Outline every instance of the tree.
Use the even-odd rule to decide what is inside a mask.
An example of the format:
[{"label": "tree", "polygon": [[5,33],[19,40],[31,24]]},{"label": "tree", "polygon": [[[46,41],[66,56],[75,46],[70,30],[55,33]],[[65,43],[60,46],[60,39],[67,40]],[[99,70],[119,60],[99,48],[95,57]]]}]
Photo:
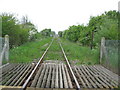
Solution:
[{"label": "tree", "polygon": [[54,37],[55,35],[55,31],[51,31],[51,35],[49,36]]},{"label": "tree", "polygon": [[34,35],[38,33],[38,32],[34,24],[30,21],[29,21],[27,16],[23,16],[21,26],[25,31],[29,33],[29,36],[27,35],[28,36],[30,41],[32,41],[36,39],[36,35]]},{"label": "tree", "polygon": [[51,33],[51,29],[43,29],[41,32],[41,33],[43,36],[47,36],[50,37]]},{"label": "tree", "polygon": [[20,28],[18,24],[17,25],[18,21],[14,16],[15,15],[3,13],[4,14],[0,15],[2,18],[2,34],[3,38],[5,35],[9,35],[10,37],[10,47],[12,47],[14,45],[15,46],[20,44],[19,38],[20,40],[19,33]]},{"label": "tree", "polygon": [[118,38],[118,18],[120,17],[118,17],[120,13],[116,12],[118,11],[112,10],[114,11],[109,11],[102,14],[102,15],[91,17],[90,18],[88,25],[84,26],[85,25],[79,25],[75,26],[75,25],[69,27],[67,30],[63,31],[62,36],[64,38],[74,42],[79,42],[81,46],[82,45],[90,46],[91,49],[98,45],[100,43],[101,39],[101,37],[105,37],[107,39],[113,40],[117,40]]},{"label": "tree", "polygon": [[5,35],[9,35],[10,37],[10,48],[17,46],[18,46],[34,39],[35,39],[34,37],[36,36],[33,36],[37,33],[37,29],[35,28],[34,24],[32,24],[29,20],[28,22],[28,18],[27,18],[23,20],[25,22],[20,23],[20,21],[12,14],[3,13],[3,14],[0,15],[0,16],[2,19],[2,36],[4,37]]},{"label": "tree", "polygon": [[59,37],[62,37],[63,32],[61,31],[58,32]]}]

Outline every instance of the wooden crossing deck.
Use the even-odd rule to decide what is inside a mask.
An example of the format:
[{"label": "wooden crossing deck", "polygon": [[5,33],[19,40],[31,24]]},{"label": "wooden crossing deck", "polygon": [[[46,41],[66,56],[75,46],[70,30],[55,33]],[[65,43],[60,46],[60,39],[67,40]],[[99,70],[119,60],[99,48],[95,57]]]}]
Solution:
[{"label": "wooden crossing deck", "polygon": [[102,66],[98,65],[89,66],[83,65],[79,66],[74,66],[73,69],[76,76],[80,85],[83,87],[81,88],[102,88],[100,89],[107,88],[117,88],[118,86],[118,75],[115,74],[108,70]]},{"label": "wooden crossing deck", "polygon": [[34,66],[35,65],[29,64],[9,64],[9,65],[3,68],[2,69],[2,80],[1,78],[0,82],[2,82],[2,85],[5,86],[22,86],[22,84],[23,84],[25,80],[31,72],[33,70]]},{"label": "wooden crossing deck", "polygon": [[[34,77],[29,84],[27,90],[63,90],[75,90],[75,86],[68,69],[65,63],[60,61],[44,61],[39,67],[39,68],[37,72]],[[118,75],[112,72],[100,65],[81,65],[77,66],[72,66],[73,71],[75,75],[77,78],[79,84],[83,90],[98,90],[100,89],[105,90],[113,88],[117,88],[118,86]],[[3,85],[5,85],[1,87],[4,88],[1,90],[11,90],[12,86],[14,89],[14,87],[18,90],[19,89],[18,87],[16,88],[15,86],[21,86],[25,79],[28,75],[29,74],[30,74],[33,69],[33,65],[31,64],[11,64],[2,69],[4,70],[3,71],[2,76],[3,74],[2,81]],[[6,86],[10,86],[11,87],[8,87]]]},{"label": "wooden crossing deck", "polygon": [[68,72],[68,70],[65,64],[61,63],[60,64],[50,63],[45,63],[41,64],[41,65],[32,83],[30,87],[45,88],[73,88],[72,82]]},{"label": "wooden crossing deck", "polygon": [[[100,65],[90,65],[92,66],[85,65],[81,65],[79,66],[73,66],[72,68],[75,74],[75,76],[76,76],[80,86],[82,87],[80,88],[89,89],[104,89],[117,88],[118,86],[118,75],[112,72]],[[51,62],[53,61],[45,61],[41,66],[39,69],[39,70],[34,79],[30,87],[43,88],[72,88],[70,89],[74,88],[74,83],[71,78],[69,72],[69,70],[68,70],[66,65],[62,62],[57,61]]]}]

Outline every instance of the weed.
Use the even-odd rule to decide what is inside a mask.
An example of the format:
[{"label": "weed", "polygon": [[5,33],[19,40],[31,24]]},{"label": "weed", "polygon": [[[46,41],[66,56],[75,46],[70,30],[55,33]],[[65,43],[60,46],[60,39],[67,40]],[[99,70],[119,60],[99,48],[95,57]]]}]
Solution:
[{"label": "weed", "polygon": [[[32,62],[33,60],[41,57],[43,53],[46,49],[48,46],[47,42],[48,43],[50,43],[52,38],[47,38],[45,39],[44,39],[40,41],[38,40],[34,42],[29,42],[21,46],[14,48],[10,50],[10,62],[15,62],[15,63],[19,62],[23,63],[28,62]],[[45,47],[42,47],[43,46]]]}]

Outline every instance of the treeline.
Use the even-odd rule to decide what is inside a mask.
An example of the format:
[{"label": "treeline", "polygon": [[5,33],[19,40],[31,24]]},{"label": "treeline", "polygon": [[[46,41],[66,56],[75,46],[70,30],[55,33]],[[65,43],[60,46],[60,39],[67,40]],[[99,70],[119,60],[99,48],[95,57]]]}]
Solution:
[{"label": "treeline", "polygon": [[48,28],[44,29],[40,32],[40,34],[41,36],[46,37],[51,37],[55,36],[55,32],[53,31],[50,30],[52,29],[46,29]]},{"label": "treeline", "polygon": [[10,48],[21,45],[29,41],[32,41],[36,39],[36,35],[38,32],[34,24],[30,21],[29,21],[27,16],[23,16],[21,21],[20,21],[12,14],[2,13],[0,16],[2,19],[2,37],[6,36],[4,35],[9,35],[10,39],[9,37],[10,44]]},{"label": "treeline", "polygon": [[16,18],[15,15],[6,13],[2,13],[1,15],[0,13],[0,17],[2,20],[2,25],[0,25],[1,26],[0,28],[2,28],[2,37],[6,36],[4,35],[9,35],[10,44],[10,48],[11,48],[22,45],[23,44],[27,42],[33,41],[40,38],[45,37],[49,37],[55,35],[55,32],[51,31],[51,29],[44,29],[43,31],[39,32],[38,31],[33,23],[29,20],[27,16],[23,16],[21,20],[21,21]]},{"label": "treeline", "polygon": [[96,46],[98,46],[99,42],[100,44],[101,37],[105,37],[107,39],[113,40],[117,40],[118,38],[118,18],[119,12],[118,12],[114,10],[113,11],[109,11],[104,13],[101,15],[95,17],[91,16],[93,17],[90,17],[89,23],[85,26],[86,25],[76,25],[70,26],[67,30],[58,32],[59,36],[74,42],[78,42],[81,45],[86,46],[90,46],[91,48],[91,49]]}]

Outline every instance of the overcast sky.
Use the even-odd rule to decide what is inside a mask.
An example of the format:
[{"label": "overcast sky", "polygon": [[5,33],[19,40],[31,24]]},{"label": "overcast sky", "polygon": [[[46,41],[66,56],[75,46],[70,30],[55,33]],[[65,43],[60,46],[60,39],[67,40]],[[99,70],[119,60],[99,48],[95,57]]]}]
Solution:
[{"label": "overcast sky", "polygon": [[12,13],[16,14],[19,19],[23,16],[27,15],[29,19],[30,20],[37,26],[38,30],[39,31],[40,31],[45,28],[50,28],[54,31],[59,32],[57,31],[62,31],[66,29],[70,26],[72,25],[85,24],[85,25],[88,23],[90,16],[96,16],[101,14],[105,12],[105,11],[114,10],[118,10],[118,1],[120,0],[0,0],[0,13],[5,12]]}]

